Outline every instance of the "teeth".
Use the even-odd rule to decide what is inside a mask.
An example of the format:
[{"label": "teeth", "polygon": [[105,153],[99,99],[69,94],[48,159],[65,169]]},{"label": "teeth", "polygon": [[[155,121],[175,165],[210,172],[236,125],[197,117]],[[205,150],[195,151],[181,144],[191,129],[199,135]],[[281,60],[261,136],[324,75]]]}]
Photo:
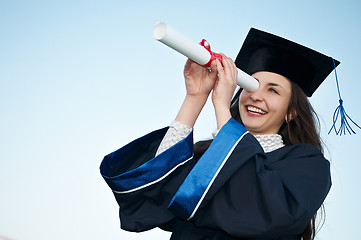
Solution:
[{"label": "teeth", "polygon": [[261,110],[261,109],[250,106],[248,106],[247,109],[248,111],[261,114],[265,114],[267,113]]}]

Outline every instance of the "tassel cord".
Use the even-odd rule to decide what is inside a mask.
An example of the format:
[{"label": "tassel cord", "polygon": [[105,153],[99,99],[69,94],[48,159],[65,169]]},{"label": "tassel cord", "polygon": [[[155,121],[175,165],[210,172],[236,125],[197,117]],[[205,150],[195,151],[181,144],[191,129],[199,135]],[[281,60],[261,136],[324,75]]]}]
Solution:
[{"label": "tassel cord", "polygon": [[[342,134],[346,135],[346,129],[349,134],[355,134],[357,133],[353,130],[348,121],[349,120],[356,126],[360,129],[361,129],[361,128],[357,123],[353,121],[349,115],[347,114],[345,109],[343,105],[343,99],[342,101],[338,80],[337,75],[335,62],[333,58],[332,59],[334,67],[336,82],[337,89],[339,97],[339,105],[336,109],[333,115],[333,124],[331,128],[328,133],[329,135],[333,128],[336,134],[341,136]],[[336,129],[336,123],[339,116],[340,114],[340,119],[341,123],[339,129]]]}]

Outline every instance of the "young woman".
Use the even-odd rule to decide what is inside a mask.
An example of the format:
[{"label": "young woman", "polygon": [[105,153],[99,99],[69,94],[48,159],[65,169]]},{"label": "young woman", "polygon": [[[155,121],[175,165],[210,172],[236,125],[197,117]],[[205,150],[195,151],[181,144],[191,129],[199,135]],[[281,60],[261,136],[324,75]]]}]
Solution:
[{"label": "young woman", "polygon": [[[183,239],[312,239],[315,233],[314,226],[314,216],[326,197],[331,185],[329,162],[324,158],[319,136],[316,130],[313,111],[307,99],[316,89],[333,69],[332,59],[324,55],[285,39],[255,29],[251,29],[235,62],[223,55],[222,64],[217,60],[212,63],[210,69],[206,69],[189,60],[185,66],[184,72],[187,94],[175,120],[169,127],[152,132],[134,141],[105,157],[101,165],[101,173],[113,192],[120,207],[121,227],[126,230],[139,232],[158,227],[172,232],[172,240]],[[211,91],[218,129],[213,140],[200,142],[193,145],[192,129]],[[253,92],[240,89],[232,100],[236,85],[237,73],[236,66],[250,74],[259,81],[259,88]]]}]

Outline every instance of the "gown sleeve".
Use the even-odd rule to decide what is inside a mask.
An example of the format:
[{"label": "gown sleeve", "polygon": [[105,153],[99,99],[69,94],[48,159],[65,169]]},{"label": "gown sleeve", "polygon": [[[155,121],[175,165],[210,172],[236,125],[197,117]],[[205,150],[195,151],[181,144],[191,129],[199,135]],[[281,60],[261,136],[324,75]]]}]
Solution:
[{"label": "gown sleeve", "polygon": [[119,206],[119,211],[122,229],[135,232],[139,232],[151,229],[155,227],[160,227],[175,218],[174,214],[168,211],[167,207],[171,199],[186,176],[194,164],[192,163],[193,149],[193,134],[192,132],[184,139],[174,145],[167,150],[156,156],[156,152],[168,129],[167,127],[148,134],[105,156],[100,166],[100,172],[110,188],[111,188]]},{"label": "gown sleeve", "polygon": [[193,129],[190,127],[175,120],[170,124],[170,125],[163,139],[160,144],[156,153],[156,155],[157,155],[163,152],[180,141],[184,139],[191,133]]},{"label": "gown sleeve", "polygon": [[[222,231],[235,238],[248,239],[276,239],[286,236],[300,236],[325,199],[331,186],[329,163],[317,148],[308,144],[300,144],[284,147],[266,154],[261,147],[256,139],[244,129],[242,125],[231,119],[220,131],[207,151],[198,161],[174,196],[170,205],[170,210],[180,217],[194,223],[197,228],[216,229]],[[227,148],[225,143],[233,142],[235,147],[229,147],[224,154],[221,149]],[[209,168],[209,163],[216,167],[215,171]],[[219,160],[214,160],[215,156]]]}]

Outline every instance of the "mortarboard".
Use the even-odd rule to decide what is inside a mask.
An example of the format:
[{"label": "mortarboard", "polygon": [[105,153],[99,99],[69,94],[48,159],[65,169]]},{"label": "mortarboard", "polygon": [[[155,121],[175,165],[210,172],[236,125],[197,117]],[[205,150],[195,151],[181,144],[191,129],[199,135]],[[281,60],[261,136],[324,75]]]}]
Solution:
[{"label": "mortarboard", "polygon": [[[267,71],[277,73],[298,84],[307,96],[310,97],[331,72],[334,68],[332,58],[309,48],[281,37],[252,28],[251,28],[235,61],[237,67],[249,74],[252,74],[258,71]],[[335,60],[335,66],[339,65],[339,61]]]}]

